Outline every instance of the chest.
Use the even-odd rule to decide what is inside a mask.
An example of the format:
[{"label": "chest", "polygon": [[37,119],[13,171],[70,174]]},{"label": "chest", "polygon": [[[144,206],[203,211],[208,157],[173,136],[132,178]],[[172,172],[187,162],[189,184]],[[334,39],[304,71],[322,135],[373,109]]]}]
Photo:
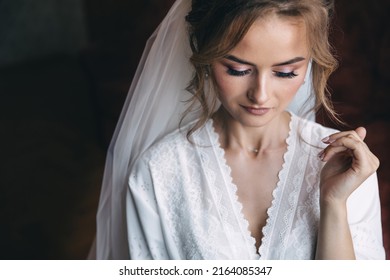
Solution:
[{"label": "chest", "polygon": [[261,240],[263,236],[262,230],[266,223],[268,217],[267,210],[271,207],[273,199],[273,192],[279,180],[279,173],[282,168],[284,151],[283,149],[269,154],[258,155],[250,159],[242,157],[226,154],[227,164],[230,166],[232,179],[237,188],[237,196],[239,201],[242,205],[242,212],[249,225],[249,230],[256,241],[257,249],[261,244]]}]

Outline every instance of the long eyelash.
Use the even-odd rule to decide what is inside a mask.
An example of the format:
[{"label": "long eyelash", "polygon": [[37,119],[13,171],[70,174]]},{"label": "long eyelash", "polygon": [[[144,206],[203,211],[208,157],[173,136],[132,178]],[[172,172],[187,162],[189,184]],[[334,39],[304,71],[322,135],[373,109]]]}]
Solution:
[{"label": "long eyelash", "polygon": [[277,77],[284,78],[290,78],[290,79],[295,77],[299,75],[297,74],[292,71],[293,72],[284,73],[286,72],[275,72],[275,74]]},{"label": "long eyelash", "polygon": [[251,70],[238,71],[231,68],[228,68],[227,72],[229,75],[236,76],[243,76],[247,75],[251,73]]}]

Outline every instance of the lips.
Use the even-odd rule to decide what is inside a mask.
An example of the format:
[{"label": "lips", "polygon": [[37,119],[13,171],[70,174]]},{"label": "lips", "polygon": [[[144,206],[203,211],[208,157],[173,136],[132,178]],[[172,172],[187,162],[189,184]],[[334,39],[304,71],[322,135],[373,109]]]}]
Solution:
[{"label": "lips", "polygon": [[262,108],[251,107],[241,106],[249,113],[257,116],[261,116],[267,114],[271,109],[272,108],[268,108],[260,107]]}]

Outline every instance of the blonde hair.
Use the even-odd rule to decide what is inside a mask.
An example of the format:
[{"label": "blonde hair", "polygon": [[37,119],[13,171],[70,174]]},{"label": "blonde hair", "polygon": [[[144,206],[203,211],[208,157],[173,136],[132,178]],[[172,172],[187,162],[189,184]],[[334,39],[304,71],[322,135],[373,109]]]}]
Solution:
[{"label": "blonde hair", "polygon": [[[333,13],[333,1],[315,0],[218,0],[211,1],[207,0],[192,0],[192,9],[186,18],[189,25],[189,36],[191,48],[193,53],[190,60],[195,70],[194,75],[187,88],[192,94],[189,104],[184,116],[196,108],[201,107],[202,113],[198,121],[188,132],[188,137],[205,123],[212,115],[217,99],[216,95],[208,96],[209,91],[206,87],[206,78],[210,72],[210,65],[215,61],[224,57],[240,42],[254,22],[260,17],[264,17],[271,12],[281,17],[302,19],[306,27],[307,39],[311,51],[312,67],[312,82],[316,98],[315,106],[311,110],[317,112],[323,108],[330,118],[339,123],[341,122],[330,101],[330,94],[327,87],[328,78],[337,67],[337,61],[334,56],[328,39],[331,14]],[[211,89],[214,81],[211,79]]]}]

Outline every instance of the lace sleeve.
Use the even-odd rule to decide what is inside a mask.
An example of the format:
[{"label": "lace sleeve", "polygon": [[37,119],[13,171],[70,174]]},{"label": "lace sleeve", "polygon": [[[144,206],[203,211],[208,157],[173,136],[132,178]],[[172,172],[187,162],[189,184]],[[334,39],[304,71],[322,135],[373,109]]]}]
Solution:
[{"label": "lace sleeve", "polygon": [[130,254],[130,259],[136,259],[140,260],[149,259],[168,259],[167,251],[165,246],[157,204],[149,165],[146,161],[141,159],[135,165],[129,177],[129,187],[127,192],[126,205],[126,211],[128,239]]},{"label": "lace sleeve", "polygon": [[367,179],[349,198],[347,203],[348,211],[348,219],[354,246],[355,254],[357,259],[385,259],[385,253],[383,245],[381,219],[381,215],[378,185],[377,175],[375,173]]}]

